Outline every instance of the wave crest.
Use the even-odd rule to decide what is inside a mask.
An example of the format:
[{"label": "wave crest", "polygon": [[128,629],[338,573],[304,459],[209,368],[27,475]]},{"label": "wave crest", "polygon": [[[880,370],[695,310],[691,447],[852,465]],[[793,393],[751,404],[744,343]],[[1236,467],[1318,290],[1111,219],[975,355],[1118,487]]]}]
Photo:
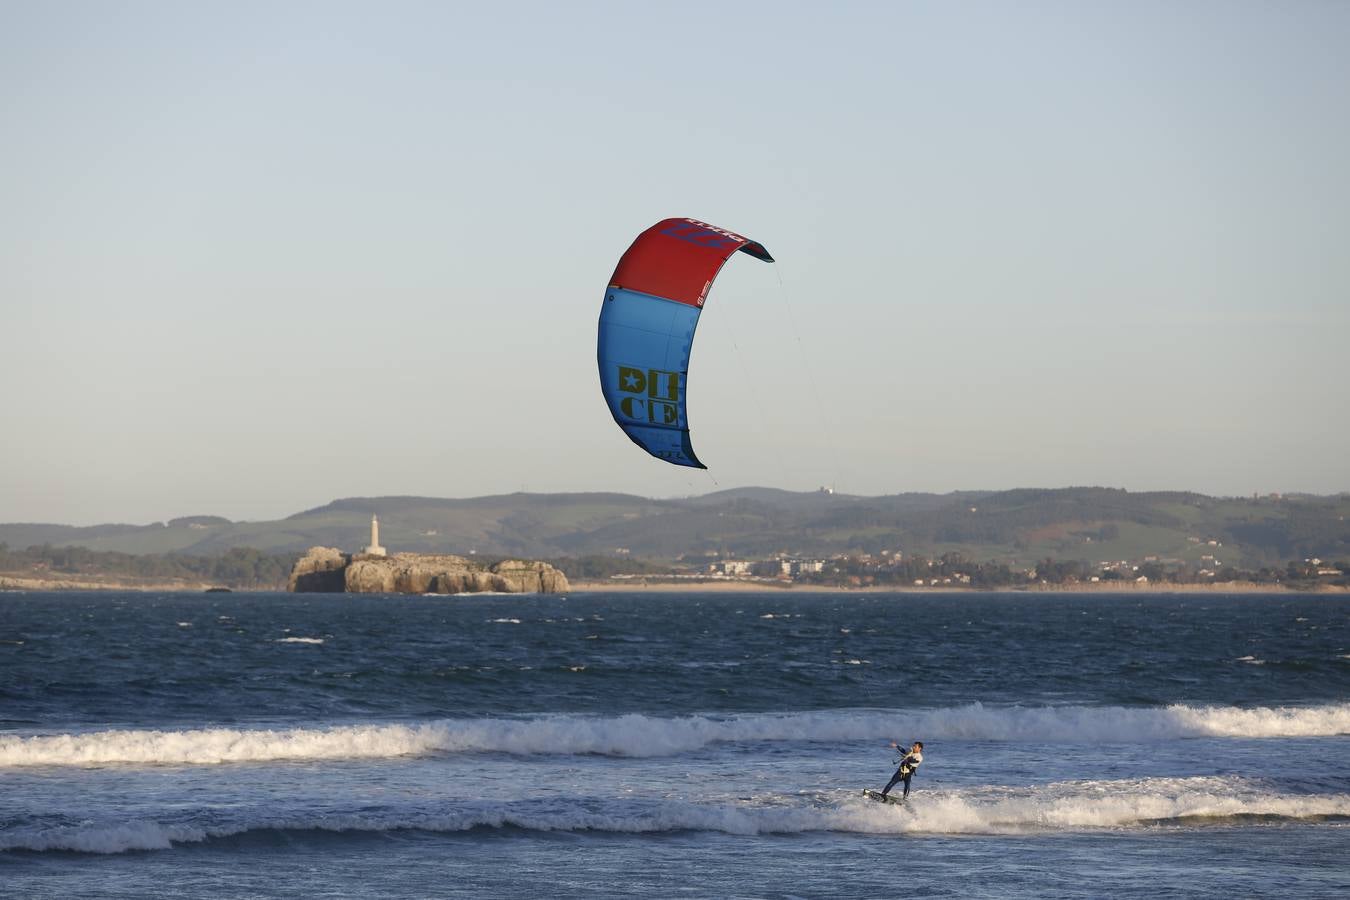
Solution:
[{"label": "wave crest", "polygon": [[1082,743],[1127,743],[1194,738],[1259,738],[1324,736],[1350,733],[1350,703],[1313,707],[1248,708],[1175,706],[1146,708],[1098,707],[989,707],[975,705],[910,712],[855,710],[665,718],[634,714],[620,716],[548,715],[515,719],[450,719],[409,725],[397,724],[281,729],[114,730],[54,735],[0,737],[0,767],[126,764],[202,765],[226,763],[331,759],[386,758],[434,753],[493,752],[516,754],[596,754],[625,757],[654,757],[694,751],[716,743],[797,741],[838,742],[921,736],[925,740],[980,740]]}]

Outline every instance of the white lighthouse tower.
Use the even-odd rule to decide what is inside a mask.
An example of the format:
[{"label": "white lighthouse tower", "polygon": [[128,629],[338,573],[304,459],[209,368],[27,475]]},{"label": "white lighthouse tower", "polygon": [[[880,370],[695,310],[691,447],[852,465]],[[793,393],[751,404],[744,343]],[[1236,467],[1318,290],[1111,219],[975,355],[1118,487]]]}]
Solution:
[{"label": "white lighthouse tower", "polygon": [[381,556],[386,556],[386,549],[379,544],[378,523],[378,519],[376,515],[372,515],[370,545],[365,548],[363,552],[368,555]]}]

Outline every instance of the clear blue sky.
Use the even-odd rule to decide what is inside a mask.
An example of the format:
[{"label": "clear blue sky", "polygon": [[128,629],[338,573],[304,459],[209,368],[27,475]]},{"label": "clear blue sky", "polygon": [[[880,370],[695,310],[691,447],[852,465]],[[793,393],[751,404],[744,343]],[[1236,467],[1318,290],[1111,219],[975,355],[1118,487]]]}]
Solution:
[{"label": "clear blue sky", "polygon": [[[1350,490],[1350,3],[893,3],[0,3],[0,384],[0,521],[149,521],[196,513],[268,519],[343,496],[609,489],[665,497],[749,484],[868,493],[1087,484],[1224,493]],[[604,284],[636,232],[671,214],[697,217],[764,242],[780,263],[733,258],[712,292],[693,352],[689,405],[695,446],[711,473],[677,469],[644,456],[609,419],[596,382],[594,334]]]}]

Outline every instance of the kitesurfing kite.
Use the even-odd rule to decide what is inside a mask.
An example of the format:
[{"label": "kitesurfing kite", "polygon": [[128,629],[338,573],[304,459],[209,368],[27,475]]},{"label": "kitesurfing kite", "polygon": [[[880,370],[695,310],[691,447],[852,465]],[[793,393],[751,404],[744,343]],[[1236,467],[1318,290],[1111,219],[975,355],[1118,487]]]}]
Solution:
[{"label": "kitesurfing kite", "polygon": [[728,258],[738,250],[768,263],[774,260],[760,243],[694,219],[671,217],[642,232],[620,259],[607,288],[599,322],[598,361],[602,391],[616,423],[634,442],[655,457],[676,465],[704,468],[691,446],[686,408],[686,386],[692,341],[700,313],[716,276]]}]

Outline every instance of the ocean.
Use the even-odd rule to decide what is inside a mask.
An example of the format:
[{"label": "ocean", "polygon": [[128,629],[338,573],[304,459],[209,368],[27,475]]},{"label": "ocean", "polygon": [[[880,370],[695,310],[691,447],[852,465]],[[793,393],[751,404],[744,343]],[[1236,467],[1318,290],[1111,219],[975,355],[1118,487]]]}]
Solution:
[{"label": "ocean", "polygon": [[[1344,897],[1350,894],[1350,595],[856,593],[573,593],[567,596],[0,593],[0,895],[8,897],[724,897]],[[870,802],[860,790],[884,786],[894,768],[890,741],[924,741],[925,757],[906,807]]]}]

